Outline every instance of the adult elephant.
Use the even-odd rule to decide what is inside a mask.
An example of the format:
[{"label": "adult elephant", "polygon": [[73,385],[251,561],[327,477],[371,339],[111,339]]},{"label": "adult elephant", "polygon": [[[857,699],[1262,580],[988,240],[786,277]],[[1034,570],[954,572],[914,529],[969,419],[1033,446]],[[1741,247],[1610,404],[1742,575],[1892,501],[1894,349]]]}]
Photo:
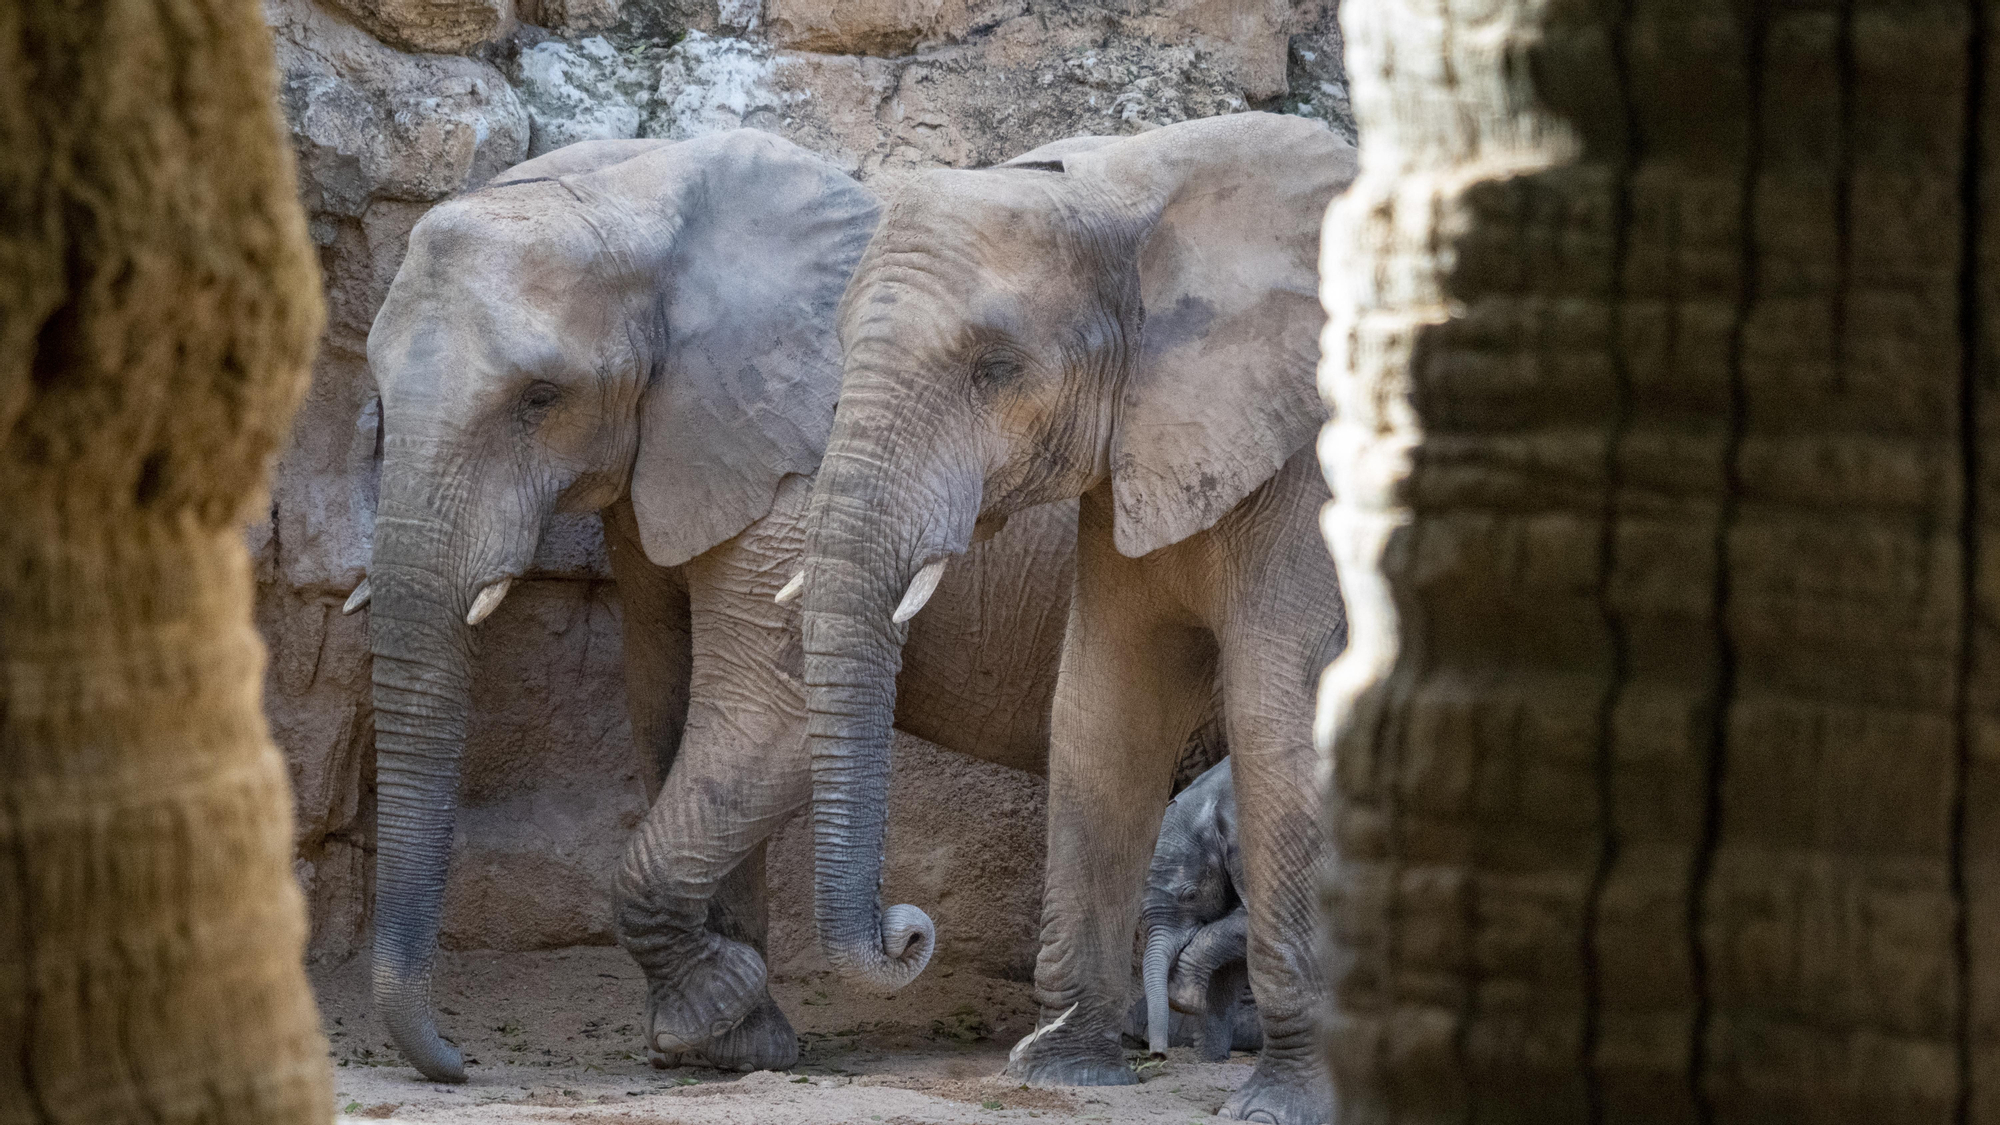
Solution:
[{"label": "adult elephant", "polygon": [[965,552],[978,531],[1033,505],[1080,496],[1077,582],[1052,720],[1047,884],[1037,989],[1046,1024],[1015,1048],[1008,1073],[1035,1084],[1135,1083],[1119,1049],[1139,891],[1175,764],[1167,752],[1196,722],[1206,683],[1220,677],[1239,803],[1250,922],[1249,968],[1266,1038],[1257,1069],[1224,1107],[1225,1117],[1311,1123],[1329,1119],[1332,1093],[1313,1040],[1327,988],[1313,956],[1315,865],[1321,852],[1310,733],[1314,677],[1345,641],[1336,581],[1315,521],[1328,494],[1308,445],[1325,415],[1312,385],[1319,327],[1315,239],[1324,207],[1355,173],[1354,150],[1323,127],[1298,118],[1248,114],[1175,125],[1135,137],[1063,140],[990,170],[932,172],[908,186],[889,210],[842,304],[845,373],[839,412],[813,497],[803,591],[814,801],[818,931],[836,967],[880,986],[899,987],[920,971],[932,939],[931,921],[912,905],[882,909],[878,894],[900,620],[920,606],[946,560]]},{"label": "adult elephant", "polygon": [[[663,789],[631,844],[617,882],[618,936],[649,976],[648,1046],[666,1058],[733,1068],[790,1066],[797,1040],[764,989],[761,842],[809,796],[796,613],[772,600],[801,557],[805,500],[831,426],[840,370],[833,324],[838,298],[880,215],[870,193],[805,151],[764,133],[741,131],[690,141],[587,141],[527,162],[423,218],[371,332],[368,352],[383,404],[383,463],[372,572],[349,606],[371,602],[378,793],[374,998],[399,1049],[429,1078],[462,1081],[462,1055],[438,1034],[428,995],[467,726],[473,632],[527,568],[553,511],[600,509],[625,612],[625,656],[634,735]],[[899,720],[912,734],[1039,773],[1072,566],[1073,516],[1046,512],[985,547],[975,568],[940,592],[952,608],[918,635]]]}]

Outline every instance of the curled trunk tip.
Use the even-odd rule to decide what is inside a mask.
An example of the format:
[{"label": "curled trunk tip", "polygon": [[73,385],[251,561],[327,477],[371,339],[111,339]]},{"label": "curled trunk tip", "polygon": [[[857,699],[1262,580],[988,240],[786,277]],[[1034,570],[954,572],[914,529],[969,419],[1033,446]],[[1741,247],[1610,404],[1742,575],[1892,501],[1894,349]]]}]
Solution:
[{"label": "curled trunk tip", "polygon": [[876,929],[879,936],[865,935],[853,943],[830,941],[825,944],[825,952],[837,970],[860,977],[873,985],[897,991],[919,976],[935,951],[935,925],[925,912],[913,905],[901,904],[882,911]]}]

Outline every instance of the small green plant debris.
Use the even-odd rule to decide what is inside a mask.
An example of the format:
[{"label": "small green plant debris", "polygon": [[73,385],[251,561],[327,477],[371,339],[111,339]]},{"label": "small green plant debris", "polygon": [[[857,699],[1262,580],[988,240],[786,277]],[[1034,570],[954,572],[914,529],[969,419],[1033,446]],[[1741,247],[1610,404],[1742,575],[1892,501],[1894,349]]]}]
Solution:
[{"label": "small green plant debris", "polygon": [[362,1108],[359,1102],[349,1101],[343,1108],[341,1112],[347,1114],[351,1114],[356,1112]]},{"label": "small green plant debris", "polygon": [[959,1006],[944,1018],[932,1021],[932,1033],[935,1037],[962,1044],[969,1044],[984,1041],[991,1037],[992,1028],[981,1012],[970,1003]]},{"label": "small green plant debris", "polygon": [[810,1083],[810,1077],[802,1075],[790,1079],[793,1084]]},{"label": "small green plant debris", "polygon": [[999,1110],[1004,1108],[1004,1104],[996,1100],[986,1100],[981,1103],[981,1108],[989,1110]]},{"label": "small green plant debris", "polygon": [[832,1002],[824,990],[817,990],[810,996],[802,998],[801,1003],[808,1006],[828,1006]]}]

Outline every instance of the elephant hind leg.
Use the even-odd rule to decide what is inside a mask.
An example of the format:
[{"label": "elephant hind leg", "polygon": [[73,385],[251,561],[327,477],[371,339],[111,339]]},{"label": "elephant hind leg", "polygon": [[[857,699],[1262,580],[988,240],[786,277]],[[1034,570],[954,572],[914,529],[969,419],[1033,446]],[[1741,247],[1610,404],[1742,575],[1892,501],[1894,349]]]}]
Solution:
[{"label": "elephant hind leg", "polygon": [[1185,741],[1175,768],[1172,792],[1177,795],[1227,756],[1226,715],[1219,678],[1212,684],[1210,697],[1204,716]]}]

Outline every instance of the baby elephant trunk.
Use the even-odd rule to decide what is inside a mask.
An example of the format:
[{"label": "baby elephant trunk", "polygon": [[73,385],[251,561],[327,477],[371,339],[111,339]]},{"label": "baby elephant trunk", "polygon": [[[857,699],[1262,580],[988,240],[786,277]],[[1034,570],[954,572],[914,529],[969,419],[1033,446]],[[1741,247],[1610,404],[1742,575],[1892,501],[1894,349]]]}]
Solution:
[{"label": "baby elephant trunk", "polygon": [[1150,928],[1142,969],[1147,1011],[1148,1050],[1154,1057],[1164,1057],[1169,1044],[1170,1023],[1169,998],[1169,978],[1171,967],[1190,937],[1188,931],[1159,923]]}]

